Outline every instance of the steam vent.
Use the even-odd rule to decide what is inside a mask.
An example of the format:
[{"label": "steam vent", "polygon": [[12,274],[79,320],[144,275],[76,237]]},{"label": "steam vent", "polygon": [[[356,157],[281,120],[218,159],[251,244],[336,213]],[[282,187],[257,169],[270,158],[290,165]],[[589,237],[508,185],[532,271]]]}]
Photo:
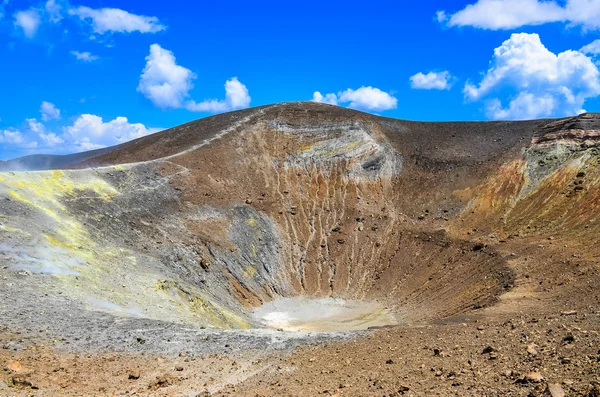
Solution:
[{"label": "steam vent", "polygon": [[23,366],[23,371],[6,369],[0,378],[0,395],[124,395],[135,390],[140,395],[318,395],[483,395],[493,383],[498,395],[522,395],[555,384],[577,396],[600,390],[599,316],[600,200],[600,115],[589,113],[566,119],[513,122],[425,123],[390,119],[318,103],[287,103],[243,110],[202,119],[105,150],[35,163],[3,163],[0,181],[0,359]]}]

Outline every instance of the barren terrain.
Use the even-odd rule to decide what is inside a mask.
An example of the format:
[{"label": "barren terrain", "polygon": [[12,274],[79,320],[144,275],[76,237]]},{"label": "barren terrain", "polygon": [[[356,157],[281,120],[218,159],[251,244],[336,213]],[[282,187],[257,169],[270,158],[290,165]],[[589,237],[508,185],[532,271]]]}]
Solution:
[{"label": "barren terrain", "polygon": [[422,123],[389,119],[318,103],[287,103],[244,110],[202,119],[94,154],[61,170],[0,172],[0,362],[3,366],[0,395],[130,395],[367,396],[428,395],[600,396],[600,246],[597,241],[600,230],[600,115],[590,113],[567,119],[484,123]]}]

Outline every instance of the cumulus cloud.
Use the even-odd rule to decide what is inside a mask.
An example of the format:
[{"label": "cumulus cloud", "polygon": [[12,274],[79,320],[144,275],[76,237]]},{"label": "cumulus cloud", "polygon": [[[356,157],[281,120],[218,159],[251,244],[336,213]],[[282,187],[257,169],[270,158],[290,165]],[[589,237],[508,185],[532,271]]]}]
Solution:
[{"label": "cumulus cloud", "polygon": [[154,43],[150,48],[150,53],[146,58],[146,64],[141,76],[137,90],[147,98],[156,106],[163,109],[172,109],[185,108],[191,111],[218,113],[248,107],[251,100],[247,87],[239,81],[236,76],[225,82],[225,100],[219,100],[213,99],[200,102],[189,100],[189,91],[194,87],[193,80],[197,77],[191,70],[177,64],[174,53]]},{"label": "cumulus cloud", "polygon": [[60,119],[60,110],[53,104],[49,102],[43,101],[40,108],[40,112],[42,115],[42,119],[43,121],[47,121],[56,119]]},{"label": "cumulus cloud", "polygon": [[160,128],[149,128],[140,123],[130,123],[126,117],[118,117],[105,123],[101,117],[90,114],[82,114],[72,124],[62,127],[59,133],[52,132],[41,122],[33,118],[26,119],[19,128],[0,129],[0,143],[6,153],[11,153],[15,156],[36,153],[71,153],[102,148],[115,145],[153,133],[164,130]]},{"label": "cumulus cloud", "polygon": [[581,48],[580,51],[581,52],[585,54],[589,54],[596,55],[600,54],[600,39],[596,39],[598,40],[595,40],[591,43]]},{"label": "cumulus cloud", "polygon": [[313,101],[315,102],[324,103],[332,105],[337,105],[338,103],[337,95],[332,93],[326,94],[324,97],[319,91],[315,91],[313,95]]},{"label": "cumulus cloud", "polygon": [[141,76],[137,90],[140,92],[156,106],[164,109],[171,108],[179,108],[183,107],[184,101],[189,95],[189,91],[193,88],[192,82],[196,77],[192,71],[182,66],[177,65],[175,56],[171,51],[164,49],[159,44],[152,44],[150,47],[150,53],[146,58],[146,65]]},{"label": "cumulus cloud", "polygon": [[420,72],[410,77],[411,88],[416,89],[421,89],[430,90],[434,89],[439,90],[449,90],[452,86],[452,75],[447,71],[443,71],[441,72],[430,72],[426,74]]},{"label": "cumulus cloud", "polygon": [[78,60],[87,63],[92,62],[99,59],[99,57],[88,52],[71,51],[70,53]]},{"label": "cumulus cloud", "polygon": [[[443,11],[438,11],[437,15],[440,22],[447,22],[448,26],[470,26],[478,28],[494,30],[505,29],[512,29],[524,26],[529,26],[557,22],[566,23],[570,26],[581,26],[587,30],[600,30],[600,0],[566,0],[566,3],[562,2],[541,0],[478,0],[474,4],[470,4],[460,11],[450,15]],[[439,15],[448,16],[441,21]]]},{"label": "cumulus cloud", "polygon": [[90,114],[83,114],[77,118],[71,126],[64,127],[64,137],[68,139],[77,150],[91,150],[115,145],[153,133],[162,130],[158,128],[148,128],[140,123],[130,123],[126,117],[119,117],[105,123],[101,117]]},{"label": "cumulus cloud", "polygon": [[[555,55],[545,47],[537,34],[515,33],[499,47],[495,49],[490,67],[478,84],[466,83],[463,92],[467,101],[487,100],[486,113],[490,119],[527,119],[540,117],[573,115],[581,112],[586,99],[600,95],[600,71],[590,58],[578,51],[569,50]],[[514,94],[509,100],[508,106],[503,106],[501,100],[492,94],[499,92],[513,92]]]},{"label": "cumulus cloud", "polygon": [[35,142],[35,147],[39,147],[35,139],[39,138],[41,139],[42,147],[54,147],[59,144],[62,144],[64,141],[54,133],[48,132],[45,126],[34,118],[26,118],[24,129],[31,142]]},{"label": "cumulus cloud", "polygon": [[[14,13],[14,26],[21,30],[26,37],[33,38],[42,24],[60,24],[67,16],[82,21],[85,26],[90,26],[92,31],[96,34],[101,35],[109,33],[130,33],[134,32],[147,33],[155,33],[166,29],[166,26],[161,23],[157,17],[132,14],[124,10],[116,8],[100,8],[96,9],[83,6],[71,6],[68,0],[45,0],[25,10],[20,10]],[[4,15],[4,9],[10,0],[0,0],[0,21]]]},{"label": "cumulus cloud", "polygon": [[229,111],[249,107],[251,100],[247,87],[238,80],[236,76],[231,79],[226,81],[225,86],[225,100],[207,100],[197,103],[194,101],[188,101],[185,108],[191,111],[216,113]]},{"label": "cumulus cloud", "polygon": [[28,9],[28,10],[16,12],[14,15],[14,25],[22,30],[24,35],[28,38],[33,38],[36,34],[41,22],[41,17],[39,13],[36,9]]},{"label": "cumulus cloud", "polygon": [[388,93],[376,88],[370,86],[366,87],[364,86],[355,90],[349,89],[336,94],[330,93],[324,96],[317,90],[313,95],[313,101],[318,102],[327,103],[335,105],[343,103],[348,104],[348,107],[362,110],[377,111],[382,111],[397,108],[397,99]]},{"label": "cumulus cloud", "polygon": [[95,9],[88,7],[80,6],[69,10],[70,15],[76,16],[85,21],[90,21],[94,32],[98,34],[103,34],[109,32],[114,32],[129,33],[133,32],[150,33],[155,33],[167,29],[160,22],[157,17],[132,14],[124,10],[115,8],[107,8]]}]

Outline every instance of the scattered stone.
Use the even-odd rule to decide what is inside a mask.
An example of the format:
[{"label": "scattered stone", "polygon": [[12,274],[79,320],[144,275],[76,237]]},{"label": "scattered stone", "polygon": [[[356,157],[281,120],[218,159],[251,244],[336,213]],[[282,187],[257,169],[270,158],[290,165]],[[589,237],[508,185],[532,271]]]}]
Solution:
[{"label": "scattered stone", "polygon": [[484,249],[485,248],[485,244],[481,243],[477,243],[473,246],[472,250],[475,251],[479,251]]},{"label": "scattered stone", "polygon": [[548,384],[546,389],[544,393],[545,395],[553,397],[565,397],[566,395],[564,391],[560,385],[558,384]]},{"label": "scattered stone", "polygon": [[501,372],[501,375],[507,378],[508,378],[512,377],[513,373],[513,371],[511,370],[505,370]]},{"label": "scattered stone", "polygon": [[573,334],[568,334],[563,338],[563,342],[567,343],[571,343],[575,341],[575,338]]},{"label": "scattered stone", "polygon": [[6,369],[12,373],[22,373],[27,372],[20,362],[18,361],[12,361],[10,362],[9,362],[6,368]]},{"label": "scattered stone", "polygon": [[131,380],[136,380],[140,378],[140,371],[137,369],[133,369],[128,372],[128,379]]},{"label": "scattered stone", "polygon": [[532,343],[527,346],[527,353],[532,356],[534,356],[534,357],[538,355],[537,347],[538,347],[537,345]]},{"label": "scattered stone", "polygon": [[520,383],[541,383],[544,379],[542,375],[538,372],[530,372],[526,374],[520,379]]},{"label": "scattered stone", "polygon": [[574,310],[570,310],[572,311],[565,311],[561,312],[561,316],[570,316],[577,315],[578,312]]},{"label": "scattered stone", "polygon": [[150,383],[149,388],[154,389],[162,388],[170,386],[173,384],[173,379],[167,375],[163,375],[161,376],[157,376],[155,380],[154,381]]},{"label": "scattered stone", "polygon": [[27,388],[38,389],[38,387],[33,385],[31,381],[25,377],[23,376],[16,376],[9,379],[8,384],[9,387],[22,388]]}]

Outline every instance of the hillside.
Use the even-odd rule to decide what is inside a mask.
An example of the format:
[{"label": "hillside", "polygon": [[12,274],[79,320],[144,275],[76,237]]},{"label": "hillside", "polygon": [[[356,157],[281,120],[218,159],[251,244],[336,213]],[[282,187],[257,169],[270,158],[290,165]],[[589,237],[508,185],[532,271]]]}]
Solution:
[{"label": "hillside", "polygon": [[[63,393],[96,392],[112,371],[126,383],[105,388],[106,394],[129,390],[183,393],[204,390],[233,395],[285,395],[314,394],[375,395],[410,392],[416,395],[463,395],[539,393],[567,378],[570,393],[592,393],[598,376],[600,250],[597,240],[600,230],[600,114],[589,113],[566,119],[506,122],[430,123],[395,120],[323,104],[301,102],[265,106],[209,117],[66,162],[63,170],[0,173],[0,275],[2,279],[0,315],[3,319],[1,359],[22,361],[25,367],[42,368],[49,355],[78,367],[78,380],[90,376],[89,389],[76,388],[60,374],[49,376],[37,369],[28,374],[31,383],[51,393],[57,382],[67,382]],[[183,377],[177,370],[164,383],[154,379],[173,365],[196,369]],[[544,382],[524,379],[528,372],[543,372]],[[132,362],[146,375],[128,378]],[[146,358],[167,353],[163,363]],[[537,354],[526,353],[535,342]],[[573,336],[565,349],[564,335]],[[218,358],[220,369],[208,363]],[[28,351],[42,351],[45,359]],[[77,355],[91,355],[84,363]],[[361,365],[346,362],[361,359]]]}]

